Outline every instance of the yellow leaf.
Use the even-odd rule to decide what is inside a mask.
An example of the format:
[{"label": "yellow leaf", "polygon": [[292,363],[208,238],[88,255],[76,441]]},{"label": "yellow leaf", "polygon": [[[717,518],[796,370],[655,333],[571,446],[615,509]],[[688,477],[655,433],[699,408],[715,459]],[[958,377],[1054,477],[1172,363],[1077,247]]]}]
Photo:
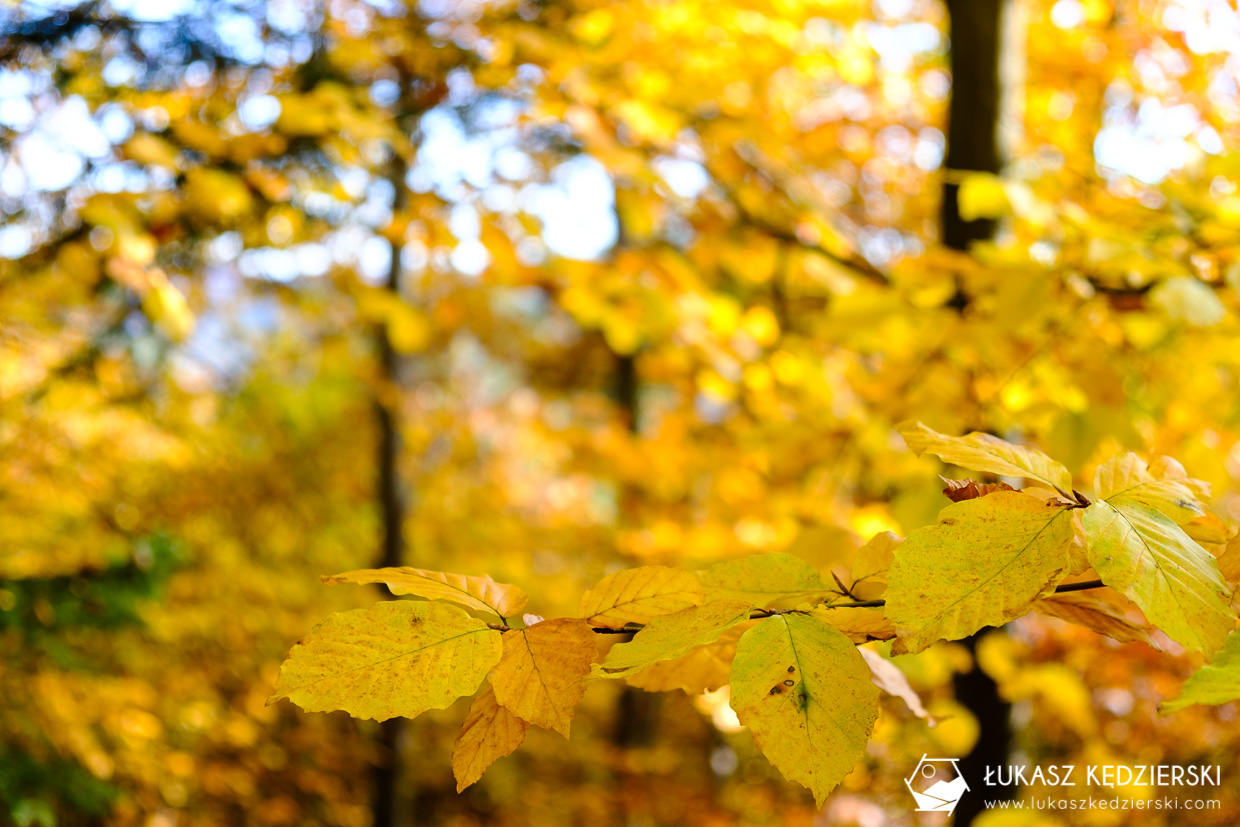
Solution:
[{"label": "yellow leaf", "polygon": [[789,614],[765,619],[741,637],[731,671],[731,705],[742,723],[749,728],[759,749],[785,777],[809,787],[819,805],[861,758],[879,712],[879,690],[872,684],[870,669],[849,639],[817,617]]},{"label": "yellow leaf", "polygon": [[1071,475],[1064,466],[1032,448],[1013,445],[988,434],[974,432],[962,437],[951,437],[935,432],[919,422],[908,421],[896,426],[907,445],[916,454],[930,453],[950,464],[1003,476],[1033,479],[1067,491],[1071,489],[1072,480]]},{"label": "yellow leaf", "polygon": [[456,607],[435,603],[407,601],[385,601],[368,608],[330,615],[291,650],[281,669],[271,703],[286,697],[309,712],[343,710],[356,717],[383,720],[397,716],[414,717],[429,709],[445,709],[459,697],[474,694],[490,668],[499,662],[502,649],[500,633]]},{"label": "yellow leaf", "polygon": [[504,633],[502,658],[491,672],[490,679],[498,703],[531,724],[554,730],[568,738],[574,708],[584,693],[584,677],[588,675],[597,650],[594,633],[585,621],[575,618],[561,618],[540,622],[528,628]]},{"label": "yellow leaf", "polygon": [[142,302],[143,310],[152,321],[174,342],[182,342],[192,333],[195,326],[195,319],[183,294],[174,286],[161,277],[143,297]]},{"label": "yellow leaf", "polygon": [[1240,583],[1240,532],[1230,539],[1222,553],[1217,559],[1217,564],[1223,577],[1230,583]]},{"label": "yellow leaf", "polygon": [[842,606],[836,607],[824,606],[814,609],[814,615],[824,620],[847,636],[853,643],[863,643],[876,640],[888,640],[896,636],[896,629],[881,609]]},{"label": "yellow leaf", "polygon": [[1142,642],[1157,650],[1161,649],[1153,635],[1154,630],[1150,626],[1136,624],[1126,618],[1120,609],[1100,597],[1082,592],[1052,595],[1033,604],[1033,611],[1080,626],[1123,643]]},{"label": "yellow leaf", "polygon": [[605,578],[581,597],[578,614],[593,625],[618,629],[629,623],[647,624],[652,617],[669,614],[704,603],[705,593],[702,585],[692,573],[671,567],[650,566],[620,571]]},{"label": "yellow leaf", "polygon": [[743,600],[720,600],[667,615],[652,618],[649,624],[635,635],[631,641],[613,646],[603,663],[594,667],[593,674],[601,678],[626,678],[658,662],[680,658],[696,647],[711,643],[727,630],[749,619],[752,602]]},{"label": "yellow leaf", "polygon": [[680,689],[692,696],[717,690],[728,683],[730,667],[735,654],[737,642],[753,621],[725,631],[714,643],[697,647],[688,653],[673,660],[661,661],[636,674],[625,678],[630,686],[653,692],[671,691]]},{"label": "yellow leaf", "polygon": [[919,696],[909,683],[907,677],[901,669],[878,652],[862,646],[858,650],[871,671],[871,680],[876,687],[893,696],[900,698],[914,715],[927,721],[933,727],[937,721],[924,707]]},{"label": "yellow leaf", "polygon": [[900,653],[921,651],[939,639],[962,639],[987,626],[998,626],[1026,613],[1033,601],[1050,594],[1068,566],[1068,550],[1074,534],[1070,509],[1057,507],[1020,492],[1000,492],[954,504],[942,510],[937,524],[913,531],[898,551],[889,575],[885,610],[896,626],[910,630],[892,649]]},{"label": "yellow leaf", "polygon": [[1206,512],[1197,498],[1198,492],[1208,491],[1208,484],[1188,477],[1182,465],[1170,458],[1158,457],[1152,467],[1134,453],[1122,453],[1101,464],[1095,473],[1094,484],[1100,497],[1116,506],[1126,503],[1136,503],[1161,511],[1179,525],[1184,525]]},{"label": "yellow leaf", "polygon": [[1228,542],[1230,531],[1225,522],[1214,513],[1207,513],[1182,525],[1185,532],[1195,541],[1204,546],[1222,546]]},{"label": "yellow leaf", "polygon": [[488,576],[470,576],[425,570],[409,567],[357,570],[319,578],[326,584],[352,583],[360,585],[382,583],[395,595],[414,595],[432,600],[447,600],[474,610],[493,613],[503,620],[516,615],[528,602],[528,595],[517,586],[495,582]]},{"label": "yellow leaf", "polygon": [[1228,590],[1213,556],[1199,546],[1170,519],[1158,511],[1136,502],[1115,505],[1098,501],[1085,510],[1083,521],[1088,536],[1090,561],[1105,583],[1137,604],[1149,621],[1186,648],[1208,654],[1218,649],[1237,621],[1227,606]]},{"label": "yellow leaf", "polygon": [[855,584],[863,582],[886,584],[888,572],[894,560],[895,552],[903,542],[904,539],[889,531],[884,531],[875,535],[858,550],[852,565],[851,576]]},{"label": "yellow leaf", "polygon": [[510,754],[523,743],[530,724],[522,720],[497,702],[492,687],[488,685],[472,703],[454,747],[451,762],[458,793],[479,780],[486,769],[495,761]]},{"label": "yellow leaf", "polygon": [[958,200],[958,210],[961,218],[967,222],[983,218],[998,218],[1008,214],[1011,210],[1011,203],[1002,180],[992,173],[976,172],[965,176],[960,184],[957,196]]}]

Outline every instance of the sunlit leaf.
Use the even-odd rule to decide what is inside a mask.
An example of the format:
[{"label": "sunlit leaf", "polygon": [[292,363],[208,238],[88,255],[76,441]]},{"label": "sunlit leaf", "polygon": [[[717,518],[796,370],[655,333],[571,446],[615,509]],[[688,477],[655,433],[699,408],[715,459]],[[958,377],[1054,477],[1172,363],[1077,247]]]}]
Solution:
[{"label": "sunlit leaf", "polygon": [[355,717],[383,720],[397,716],[414,717],[429,709],[444,709],[460,697],[473,694],[494,665],[499,662],[502,650],[500,633],[458,608],[438,603],[387,600],[367,608],[332,615],[320,623],[291,650],[276,682],[276,692],[267,703],[286,697],[307,711],[345,710]]},{"label": "sunlit leaf", "polygon": [[1162,512],[1181,526],[1205,514],[1204,508],[1197,498],[1200,492],[1208,492],[1208,486],[1203,482],[1189,478],[1182,465],[1166,457],[1158,457],[1152,466],[1133,453],[1122,453],[1099,466],[1095,474],[1094,484],[1099,496],[1117,507],[1126,503],[1141,504]]},{"label": "sunlit leaf", "polygon": [[470,576],[425,570],[409,567],[357,570],[320,578],[324,583],[385,584],[394,595],[414,595],[433,600],[446,600],[473,610],[492,613],[502,618],[514,617],[528,601],[526,593],[516,586],[494,582],[489,576]]},{"label": "sunlit leaf", "polygon": [[1233,632],[1226,639],[1221,648],[1208,663],[1192,674],[1185,683],[1178,697],[1160,705],[1159,712],[1164,715],[1175,713],[1195,704],[1217,705],[1240,700],[1240,634]]},{"label": "sunlit leaf", "polygon": [[1071,475],[1064,466],[1032,448],[1014,445],[985,433],[971,433],[963,437],[952,437],[937,433],[919,422],[903,422],[897,428],[911,450],[918,455],[928,453],[937,456],[945,462],[967,468],[1003,476],[1032,479],[1067,491],[1071,489]]},{"label": "sunlit leaf", "polygon": [[575,618],[560,618],[541,622],[526,629],[506,632],[503,638],[503,657],[491,672],[490,678],[497,702],[526,722],[558,732],[568,738],[574,708],[584,693],[584,680],[597,653],[595,636],[586,622]]},{"label": "sunlit leaf", "polygon": [[900,698],[914,715],[925,720],[933,727],[936,723],[935,718],[925,709],[920,697],[912,687],[903,671],[890,660],[879,653],[867,647],[859,647],[859,652],[872,672],[872,681],[878,688],[892,696]]},{"label": "sunlit leaf", "polygon": [[816,617],[788,614],[765,619],[741,637],[731,671],[731,705],[742,723],[750,729],[761,752],[788,778],[810,788],[819,806],[861,758],[878,715],[878,690],[872,682],[870,669],[853,644],[837,630]]},{"label": "sunlit leaf", "polygon": [[520,719],[510,711],[497,703],[492,687],[488,686],[473,700],[453,750],[451,762],[458,793],[479,780],[486,769],[498,759],[510,754],[523,743],[530,724]]},{"label": "sunlit leaf", "polygon": [[1213,556],[1199,546],[1165,514],[1135,502],[1116,505],[1100,501],[1089,507],[1083,517],[1089,544],[1089,559],[1105,583],[1133,601],[1153,624],[1186,648],[1208,654],[1218,649],[1237,621],[1225,602],[1229,591]]},{"label": "sunlit leaf", "polygon": [[704,603],[705,593],[702,585],[692,573],[683,570],[659,566],[649,566],[641,568],[625,570],[606,577],[583,595],[579,606],[578,615],[593,625],[619,629],[628,623],[645,624],[653,617],[674,613]]},{"label": "sunlit leaf", "polygon": [[631,676],[657,663],[682,657],[696,647],[714,642],[723,632],[749,619],[752,604],[748,601],[720,600],[654,618],[628,642],[618,644],[611,649],[603,663],[595,666],[593,671],[597,677],[624,678]]},{"label": "sunlit leaf", "polygon": [[998,626],[1026,613],[1034,601],[1049,594],[1063,576],[1069,563],[1068,549],[1073,537],[1071,509],[1058,507],[1019,492],[999,492],[979,499],[965,500],[942,510],[937,524],[913,531],[897,551],[885,597],[887,614],[896,625],[909,631],[895,644],[899,652],[918,652],[940,639],[961,639],[987,626]]},{"label": "sunlit leaf", "polygon": [[1082,592],[1053,595],[1038,601],[1032,607],[1036,612],[1078,625],[1123,643],[1140,642],[1157,649],[1161,649],[1154,636],[1154,630],[1147,625],[1135,623],[1126,618],[1121,610],[1096,595]]}]

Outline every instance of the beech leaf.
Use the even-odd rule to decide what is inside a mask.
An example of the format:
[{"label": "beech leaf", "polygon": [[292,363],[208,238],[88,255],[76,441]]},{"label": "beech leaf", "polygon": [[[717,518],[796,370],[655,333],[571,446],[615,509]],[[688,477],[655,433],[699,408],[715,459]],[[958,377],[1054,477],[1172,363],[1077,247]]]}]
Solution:
[{"label": "beech leaf", "polygon": [[1166,515],[1148,506],[1132,501],[1116,505],[1106,502],[1095,503],[1085,510],[1083,520],[1089,543],[1089,559],[1102,581],[1137,604],[1149,621],[1186,648],[1208,654],[1217,650],[1237,620],[1227,605],[1228,590],[1214,557],[1196,543]]},{"label": "beech leaf", "polygon": [[945,485],[943,492],[952,502],[958,502],[968,499],[978,498],[997,491],[1011,491],[1015,490],[1012,486],[1002,482],[980,484],[971,479],[950,479],[940,476]]},{"label": "beech leaf", "polygon": [[858,650],[870,669],[874,685],[890,695],[900,698],[914,715],[927,721],[932,728],[938,722],[925,708],[919,696],[909,683],[903,671],[890,660],[878,652],[861,646]]},{"label": "beech leaf", "polygon": [[1069,546],[1073,538],[1072,511],[1013,490],[950,505],[941,511],[938,523],[913,531],[897,551],[886,594],[886,612],[896,626],[910,631],[897,641],[894,652],[919,652],[939,639],[954,640],[964,638],[987,626],[998,626],[1026,613],[1034,601],[1051,593],[1069,565]]},{"label": "beech leaf", "polygon": [[988,434],[974,432],[962,437],[953,437],[937,433],[920,422],[908,421],[898,425],[897,429],[910,449],[918,455],[928,453],[937,456],[947,463],[974,470],[1004,476],[1038,480],[1052,487],[1070,491],[1072,482],[1071,475],[1065,467],[1035,449],[1014,445]]},{"label": "beech leaf", "polygon": [[583,678],[588,675],[597,650],[594,634],[586,622],[576,618],[559,618],[541,622],[526,629],[506,632],[503,636],[503,657],[491,672],[490,679],[498,703],[529,723],[558,732],[567,738],[575,706],[584,694]]},{"label": "beech leaf", "polygon": [[816,616],[785,614],[765,619],[741,636],[731,671],[731,704],[741,723],[749,728],[759,749],[784,776],[809,788],[819,806],[861,758],[879,712],[879,689],[871,682],[871,671],[853,644],[840,632]]},{"label": "beech leaf", "polygon": [[1075,592],[1053,595],[1035,603],[1032,608],[1038,613],[1080,626],[1123,643],[1141,642],[1157,650],[1161,650],[1154,635],[1155,630],[1149,626],[1135,623],[1127,619],[1119,608],[1096,595],[1083,592]]},{"label": "beech leaf", "polygon": [[433,600],[446,600],[473,610],[492,613],[503,619],[515,616],[528,600],[527,594],[517,586],[498,583],[488,576],[470,576],[406,567],[357,570],[320,578],[322,582],[330,584],[385,584],[394,595],[413,595]]},{"label": "beech leaf", "polygon": [[1208,491],[1208,485],[1202,481],[1190,479],[1182,466],[1174,460],[1164,457],[1156,458],[1154,463],[1148,464],[1134,453],[1121,453],[1101,464],[1095,472],[1094,485],[1100,497],[1115,506],[1131,503],[1144,505],[1161,512],[1181,526],[1205,514],[1204,506],[1196,498]]},{"label": "beech leaf", "polygon": [[1172,714],[1195,704],[1218,705],[1240,699],[1240,635],[1233,632],[1226,639],[1222,647],[1210,662],[1193,673],[1185,683],[1178,697],[1160,705],[1159,712],[1164,715]]},{"label": "beech leaf", "polygon": [[691,695],[714,691],[728,683],[731,664],[735,655],[737,643],[744,631],[756,621],[749,621],[722,633],[714,642],[697,647],[686,654],[673,660],[660,661],[634,675],[628,676],[625,680],[631,686],[648,691],[671,691],[679,689]]},{"label": "beech leaf", "polygon": [[888,640],[896,637],[896,628],[881,609],[843,606],[834,607],[824,606],[813,610],[814,615],[822,619],[839,630],[855,643],[862,643],[879,640]]},{"label": "beech leaf", "polygon": [[274,694],[268,704],[286,697],[309,712],[343,710],[356,717],[383,720],[397,716],[414,717],[429,709],[444,709],[460,697],[474,694],[490,669],[500,660],[502,649],[500,633],[456,607],[434,602],[385,601],[366,608],[332,615],[314,627],[306,637],[292,648],[280,671]]},{"label": "beech leaf", "polygon": [[695,647],[711,643],[727,630],[749,619],[752,604],[748,601],[724,600],[686,609],[676,613],[652,618],[649,624],[635,635],[631,641],[616,645],[611,649],[603,663],[594,667],[593,674],[601,678],[624,678],[635,674],[658,662],[670,660],[686,655]]},{"label": "beech leaf", "polygon": [[687,571],[663,566],[650,566],[620,571],[605,578],[581,597],[578,614],[594,626],[620,628],[630,623],[645,625],[654,617],[673,613],[703,603],[705,596],[703,586],[693,574]]},{"label": "beech leaf", "polygon": [[492,686],[488,686],[472,702],[460,733],[453,749],[451,764],[459,793],[480,779],[485,770],[498,759],[510,754],[523,743],[530,725],[497,703]]}]

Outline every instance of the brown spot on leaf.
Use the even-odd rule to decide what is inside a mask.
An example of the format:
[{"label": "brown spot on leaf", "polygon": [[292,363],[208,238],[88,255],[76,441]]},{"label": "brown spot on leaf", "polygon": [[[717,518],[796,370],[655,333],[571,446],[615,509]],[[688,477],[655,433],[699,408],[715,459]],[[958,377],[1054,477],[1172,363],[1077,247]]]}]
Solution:
[{"label": "brown spot on leaf", "polygon": [[790,673],[794,673],[795,671],[795,666],[789,666],[787,670],[789,674]]}]

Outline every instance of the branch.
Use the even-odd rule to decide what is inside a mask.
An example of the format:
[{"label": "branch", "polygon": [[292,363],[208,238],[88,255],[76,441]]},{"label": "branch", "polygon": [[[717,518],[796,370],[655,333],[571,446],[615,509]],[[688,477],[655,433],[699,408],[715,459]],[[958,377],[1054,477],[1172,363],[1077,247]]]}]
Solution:
[{"label": "branch", "polygon": [[[829,609],[840,608],[880,608],[885,606],[885,599],[876,599],[872,600],[858,600],[828,604],[820,604],[821,608]],[[1081,591],[1104,587],[1106,585],[1100,580],[1090,580],[1056,586],[1054,594],[1060,594]],[[600,627],[592,627],[592,631],[597,634],[634,634],[645,628],[645,624],[630,623],[620,628]],[[758,609],[750,613],[750,619],[760,619],[778,615],[804,613],[797,609],[780,610]],[[493,628],[498,628],[493,624],[488,624]]]}]

